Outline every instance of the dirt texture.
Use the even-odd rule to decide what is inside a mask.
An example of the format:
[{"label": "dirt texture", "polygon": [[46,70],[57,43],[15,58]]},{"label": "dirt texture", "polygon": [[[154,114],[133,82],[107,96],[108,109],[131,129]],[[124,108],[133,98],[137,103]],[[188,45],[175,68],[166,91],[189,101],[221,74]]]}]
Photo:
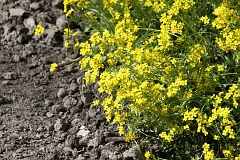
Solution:
[{"label": "dirt texture", "polygon": [[[117,126],[107,124],[103,110],[100,106],[96,107],[91,104],[94,99],[96,94],[97,84],[92,84],[86,87],[82,82],[83,76],[83,72],[79,70],[78,63],[70,63],[65,60],[69,56],[77,57],[80,55],[69,55],[63,47],[63,30],[67,25],[67,20],[63,12],[62,0],[0,0],[0,160],[13,160],[17,159],[32,160],[38,159],[49,160],[65,159],[69,160],[74,159],[78,160],[93,159],[117,159],[142,159],[140,152],[135,145],[125,142],[124,138],[119,136]],[[37,24],[41,24],[45,27],[45,31],[43,35],[39,37],[34,35],[34,30]],[[49,73],[50,64],[57,61],[60,65],[56,73]]]}]

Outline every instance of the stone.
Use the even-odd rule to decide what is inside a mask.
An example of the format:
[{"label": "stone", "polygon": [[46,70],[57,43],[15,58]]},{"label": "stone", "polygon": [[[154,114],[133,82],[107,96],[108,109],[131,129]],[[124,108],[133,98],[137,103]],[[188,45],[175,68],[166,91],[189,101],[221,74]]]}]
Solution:
[{"label": "stone", "polygon": [[56,23],[56,27],[57,26],[59,30],[63,31],[67,26],[68,22],[68,20],[64,14],[62,17],[61,15],[58,19],[57,17]]},{"label": "stone", "polygon": [[61,105],[53,105],[52,108],[53,113],[55,113],[64,112],[65,110],[63,106]]},{"label": "stone", "polygon": [[3,75],[3,79],[8,80],[16,80],[18,76],[16,72],[5,72],[7,73],[3,73],[2,77]]},{"label": "stone", "polygon": [[79,132],[78,130],[77,137],[83,136],[81,137],[83,137],[89,134],[91,132],[84,127],[86,126],[81,126]]},{"label": "stone", "polygon": [[141,154],[137,147],[135,146],[133,146],[133,147],[123,152],[123,158],[126,159],[143,160],[142,159]]},{"label": "stone", "polygon": [[84,104],[88,104],[92,102],[93,101],[93,97],[92,94],[88,93],[84,93],[81,95],[81,99]]},{"label": "stone", "polygon": [[76,83],[71,83],[69,89],[67,90],[73,91],[71,92],[76,93],[78,90],[79,92],[79,85]]},{"label": "stone", "polygon": [[66,96],[67,93],[65,89],[64,88],[60,88],[57,93],[58,98],[62,98]]},{"label": "stone", "polygon": [[28,17],[30,18],[24,19],[23,23],[25,27],[29,29],[29,30],[28,34],[32,35],[34,33],[36,26],[35,21],[33,17]]},{"label": "stone", "polygon": [[9,9],[9,10],[11,18],[13,16],[23,16],[23,15],[25,12],[25,10],[21,8],[13,8]]},{"label": "stone", "polygon": [[74,98],[71,97],[67,98],[64,102],[63,106],[65,107],[63,108],[69,109],[75,106],[77,103],[78,101]]},{"label": "stone", "polygon": [[65,131],[67,127],[67,125],[63,120],[57,119],[55,124],[54,125],[54,129],[55,131],[59,131],[60,130]]},{"label": "stone", "polygon": [[36,10],[40,8],[40,4],[38,2],[34,2],[30,4],[30,8],[34,10]]}]

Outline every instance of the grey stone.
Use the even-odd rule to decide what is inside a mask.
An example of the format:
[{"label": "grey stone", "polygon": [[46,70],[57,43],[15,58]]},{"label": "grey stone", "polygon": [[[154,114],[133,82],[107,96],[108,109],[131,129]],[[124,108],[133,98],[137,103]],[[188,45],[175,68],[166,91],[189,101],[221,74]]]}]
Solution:
[{"label": "grey stone", "polygon": [[23,23],[25,27],[29,29],[29,32],[28,32],[31,36],[33,34],[36,27],[36,26],[34,18],[30,17],[26,19],[25,18]]},{"label": "grey stone", "polygon": [[15,54],[14,56],[13,54],[13,60],[16,62],[20,62],[22,59],[20,56]]},{"label": "grey stone", "polygon": [[13,16],[22,16],[25,12],[25,10],[21,8],[12,8],[10,9],[9,10],[11,18]]},{"label": "grey stone", "polygon": [[18,76],[16,72],[5,72],[7,73],[3,73],[3,75],[2,75],[5,80],[13,80],[17,79]]},{"label": "grey stone", "polygon": [[4,104],[12,102],[10,101],[12,100],[8,98],[0,95],[0,104]]},{"label": "grey stone", "polygon": [[83,136],[82,137],[86,136],[91,132],[84,127],[86,126],[81,126],[79,132],[78,130],[77,137]]},{"label": "grey stone", "polygon": [[59,131],[60,130],[65,131],[67,127],[67,125],[63,120],[57,119],[55,124],[54,125],[54,129],[55,131]]},{"label": "grey stone", "polygon": [[123,158],[126,159],[143,160],[142,159],[142,157],[140,152],[136,146],[133,146],[133,147],[123,152]]},{"label": "grey stone", "polygon": [[80,155],[75,159],[78,160],[86,160],[86,158],[81,155]]},{"label": "grey stone", "polygon": [[95,106],[91,105],[89,109],[88,114],[89,118],[91,118],[96,117],[97,113],[96,108]]},{"label": "grey stone", "polygon": [[8,19],[8,12],[4,11],[0,11],[0,23],[2,23],[6,20]]},{"label": "grey stone", "polygon": [[9,80],[5,80],[1,82],[3,84],[1,85],[6,85],[10,84],[10,81]]},{"label": "grey stone", "polygon": [[93,138],[95,139],[90,139],[88,145],[88,147],[91,147],[96,148],[99,144],[97,137]]},{"label": "grey stone", "polygon": [[63,147],[64,154],[67,155],[71,155],[72,151],[72,149],[68,147],[64,146],[66,147]]},{"label": "grey stone", "polygon": [[79,91],[79,85],[76,83],[71,83],[69,89],[68,90],[72,91],[74,93],[78,91]]},{"label": "grey stone", "polygon": [[34,10],[36,10],[40,8],[40,4],[38,2],[34,2],[30,4],[30,8]]},{"label": "grey stone", "polygon": [[93,100],[93,96],[89,93],[84,93],[81,95],[81,99],[84,104],[88,104],[92,102]]},{"label": "grey stone", "polygon": [[47,112],[46,115],[48,118],[52,117],[54,114],[51,112]]},{"label": "grey stone", "polygon": [[71,122],[72,126],[77,126],[83,121],[81,119],[77,118],[73,119]]},{"label": "grey stone", "polygon": [[52,3],[52,7],[57,7],[63,5],[62,0],[53,0]]},{"label": "grey stone", "polygon": [[118,158],[114,153],[108,150],[102,150],[101,153],[101,159],[106,159],[117,160]]},{"label": "grey stone", "polygon": [[67,27],[68,21],[65,15],[62,16],[61,15],[58,19],[57,17],[56,24],[59,30],[61,30],[61,31]]},{"label": "grey stone", "polygon": [[50,107],[53,103],[54,102],[48,99],[45,99],[45,103],[44,101],[45,106],[49,107],[49,105]]},{"label": "grey stone", "polygon": [[58,31],[56,27],[50,27],[52,28],[45,29],[44,33],[47,34],[47,39],[51,40],[52,39],[53,39],[57,31]]},{"label": "grey stone", "polygon": [[52,108],[53,113],[57,113],[65,111],[64,107],[61,105],[53,105]]},{"label": "grey stone", "polygon": [[65,107],[63,108],[69,109],[75,106],[77,103],[78,101],[74,98],[71,97],[67,98],[64,102],[63,106]]},{"label": "grey stone", "polygon": [[67,93],[65,89],[64,88],[60,88],[57,93],[58,98],[62,98],[66,96]]}]

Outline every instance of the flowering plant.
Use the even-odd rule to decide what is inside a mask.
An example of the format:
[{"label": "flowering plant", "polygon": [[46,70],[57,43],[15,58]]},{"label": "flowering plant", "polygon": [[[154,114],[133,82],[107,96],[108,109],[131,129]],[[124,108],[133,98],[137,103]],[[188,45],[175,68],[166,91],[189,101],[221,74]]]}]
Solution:
[{"label": "flowering plant", "polygon": [[[240,22],[239,18],[240,10],[240,3],[233,0],[213,1],[171,0],[105,0],[101,1],[73,0],[64,0],[64,11],[69,18],[80,25],[84,22],[90,29],[90,37],[87,41],[70,44],[67,39],[65,47],[72,47],[74,51],[80,50],[81,60],[79,61],[80,69],[86,69],[85,78],[85,83],[97,82],[99,85],[98,92],[107,94],[107,97],[97,99],[93,104],[103,106],[108,122],[119,123],[119,134],[125,136],[127,141],[143,139],[145,144],[153,140],[158,140],[162,151],[167,154],[167,158],[187,159],[204,157],[204,159],[225,158],[240,159],[239,115],[240,87]],[[68,37],[75,37],[78,33],[72,32],[69,27],[65,31]],[[152,154],[148,150],[145,154],[146,159],[154,158]],[[145,145],[143,149],[149,150]],[[80,18],[85,20],[80,22]]]}]

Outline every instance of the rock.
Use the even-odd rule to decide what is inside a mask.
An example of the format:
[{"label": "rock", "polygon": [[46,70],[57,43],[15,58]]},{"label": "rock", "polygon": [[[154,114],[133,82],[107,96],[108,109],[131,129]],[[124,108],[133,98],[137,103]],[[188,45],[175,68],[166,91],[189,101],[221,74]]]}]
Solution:
[{"label": "rock", "polygon": [[13,54],[13,58],[14,62],[20,62],[22,59],[20,56],[15,54],[14,56]]},{"label": "rock", "polygon": [[81,124],[82,120],[80,118],[76,118],[71,121],[72,126],[79,126]]},{"label": "rock", "polygon": [[16,72],[7,72],[2,75],[3,77],[3,79],[8,80],[16,80],[18,76]]},{"label": "rock", "polygon": [[52,117],[54,114],[51,112],[47,112],[46,115],[48,118]]},{"label": "rock", "polygon": [[89,93],[84,93],[81,95],[81,99],[84,104],[88,104],[92,102],[93,100],[93,96]]},{"label": "rock", "polygon": [[30,17],[26,19],[24,19],[23,23],[25,27],[29,29],[29,32],[27,32],[31,35],[34,33],[36,26],[34,18]]},{"label": "rock", "polygon": [[68,156],[71,155],[72,151],[72,149],[68,147],[63,147],[63,149],[64,155]]},{"label": "rock", "polygon": [[36,10],[40,8],[40,4],[38,2],[34,2],[30,4],[30,8],[34,10]]},{"label": "rock", "polygon": [[95,106],[91,105],[89,109],[88,114],[89,118],[91,118],[96,117],[97,113],[96,108]]},{"label": "rock", "polygon": [[83,136],[81,137],[83,137],[89,134],[91,132],[84,127],[86,126],[81,126],[79,132],[77,133],[77,137]]},{"label": "rock", "polygon": [[10,81],[9,80],[5,80],[0,83],[4,86],[5,85],[11,84],[10,83]]},{"label": "rock", "polygon": [[82,109],[82,105],[83,107],[82,103],[83,104],[80,100],[80,104],[78,101],[78,103],[74,108],[73,106],[70,110],[70,112],[72,115],[81,111]]},{"label": "rock", "polygon": [[25,10],[21,8],[13,8],[9,9],[9,10],[11,18],[13,16],[23,16],[23,15],[25,12]]},{"label": "rock", "polygon": [[53,105],[53,101],[49,100],[50,99],[45,99],[45,102],[44,103],[46,107],[48,107],[52,105]]},{"label": "rock", "polygon": [[61,130],[64,131],[67,129],[67,125],[63,120],[57,119],[55,124],[54,125],[54,130],[57,131]]},{"label": "rock", "polygon": [[108,150],[102,150],[101,153],[101,159],[106,159],[117,160],[118,158],[114,153]]},{"label": "rock", "polygon": [[142,160],[141,154],[137,147],[136,148],[135,146],[123,152],[123,158],[126,159],[141,160]]},{"label": "rock", "polygon": [[71,83],[69,89],[67,90],[73,91],[71,92],[76,93],[78,90],[79,92],[79,85],[76,83]]},{"label": "rock", "polygon": [[62,0],[53,0],[52,3],[52,7],[54,7],[62,9],[63,7],[63,5]]},{"label": "rock", "polygon": [[61,105],[53,105],[52,108],[53,113],[55,113],[64,112],[65,110],[63,106]]},{"label": "rock", "polygon": [[56,24],[59,30],[63,31],[67,26],[68,22],[68,20],[64,14],[62,17],[61,15],[58,19],[57,17]]},{"label": "rock", "polygon": [[60,88],[57,93],[58,98],[62,98],[66,96],[67,93],[65,89],[64,88]]},{"label": "rock", "polygon": [[54,37],[57,31],[58,31],[56,27],[50,27],[52,28],[45,29],[44,33],[47,34],[47,39],[52,40]]},{"label": "rock", "polygon": [[8,19],[8,12],[4,11],[0,11],[0,23],[2,23],[6,20]]},{"label": "rock", "polygon": [[11,103],[12,100],[6,97],[0,95],[0,104],[4,104]]},{"label": "rock", "polygon": [[81,155],[80,155],[75,159],[78,160],[86,160],[86,158]]},{"label": "rock", "polygon": [[94,138],[89,140],[88,147],[91,147],[96,148],[99,144],[103,143],[104,139],[102,134],[98,132],[95,132]]},{"label": "rock", "polygon": [[65,99],[63,103],[65,104],[63,104],[64,108],[69,109],[70,109],[76,105],[78,101],[74,98],[70,97],[69,96],[66,100]]}]

